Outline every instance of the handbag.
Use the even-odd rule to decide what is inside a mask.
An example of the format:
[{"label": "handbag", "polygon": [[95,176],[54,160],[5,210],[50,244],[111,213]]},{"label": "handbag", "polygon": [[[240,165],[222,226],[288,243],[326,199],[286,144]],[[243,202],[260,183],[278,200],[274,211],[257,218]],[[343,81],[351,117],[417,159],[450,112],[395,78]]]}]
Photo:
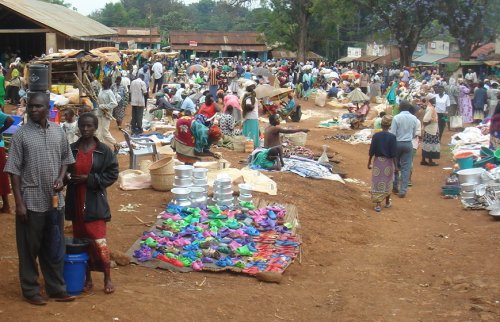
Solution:
[{"label": "handbag", "polygon": [[450,128],[454,129],[459,128],[463,128],[463,119],[461,115],[450,116]]}]

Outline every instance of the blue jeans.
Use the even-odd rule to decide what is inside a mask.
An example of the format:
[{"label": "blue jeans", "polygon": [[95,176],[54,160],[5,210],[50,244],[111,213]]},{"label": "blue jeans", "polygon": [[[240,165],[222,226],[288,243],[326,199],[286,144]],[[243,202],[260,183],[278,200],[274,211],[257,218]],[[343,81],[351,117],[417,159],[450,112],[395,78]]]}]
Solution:
[{"label": "blue jeans", "polygon": [[406,194],[412,165],[413,150],[412,141],[397,141],[397,154],[396,158],[397,162],[397,169],[395,173],[394,183],[393,188],[399,190],[399,194]]},{"label": "blue jeans", "polygon": [[217,96],[218,85],[210,85],[209,87],[210,95],[211,93],[215,102],[217,97],[216,94]]}]

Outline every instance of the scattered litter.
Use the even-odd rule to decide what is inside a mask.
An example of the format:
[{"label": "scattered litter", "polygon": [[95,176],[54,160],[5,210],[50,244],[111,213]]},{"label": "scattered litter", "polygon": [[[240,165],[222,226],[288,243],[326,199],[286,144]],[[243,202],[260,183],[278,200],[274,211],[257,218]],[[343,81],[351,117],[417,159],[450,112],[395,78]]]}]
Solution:
[{"label": "scattered litter", "polygon": [[134,208],[138,208],[143,205],[141,204],[132,204],[130,203],[126,205],[120,205],[121,208],[117,211],[122,212],[139,212]]}]

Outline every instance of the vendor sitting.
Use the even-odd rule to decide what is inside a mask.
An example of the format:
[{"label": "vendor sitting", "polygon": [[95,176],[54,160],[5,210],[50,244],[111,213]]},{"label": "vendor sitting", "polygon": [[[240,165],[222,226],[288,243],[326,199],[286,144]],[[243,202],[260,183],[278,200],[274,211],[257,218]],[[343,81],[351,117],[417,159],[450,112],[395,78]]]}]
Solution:
[{"label": "vendor sitting", "polygon": [[184,112],[188,111],[192,114],[195,114],[196,112],[196,105],[190,97],[189,96],[190,94],[187,90],[183,92],[181,96],[182,98],[182,102],[180,108],[181,111],[185,114],[187,114]]},{"label": "vendor sitting", "polygon": [[369,111],[370,110],[369,101],[365,101],[361,107],[357,107],[355,111],[353,107],[349,110],[351,113],[350,119],[351,117],[351,128],[359,128],[362,122],[363,123],[364,122]]},{"label": "vendor sitting", "polygon": [[201,115],[192,116],[188,115],[178,119],[176,123],[176,129],[174,139],[171,144],[172,149],[176,152],[178,160],[187,164],[192,164],[200,160],[200,157],[205,156],[214,156],[214,154],[209,151],[210,146],[218,142],[222,135],[219,127],[215,125],[209,127],[205,124],[209,124],[205,116]]},{"label": "vendor sitting", "polygon": [[281,170],[281,167],[285,165],[282,157],[281,146],[276,146],[268,149],[257,149],[252,153],[251,157],[250,166],[253,168],[268,170]]},{"label": "vendor sitting", "polygon": [[286,129],[279,126],[281,120],[279,115],[277,114],[269,116],[269,126],[265,129],[264,136],[264,147],[267,148],[275,147],[276,146],[281,147],[282,143],[281,144],[280,134],[291,134],[301,132],[309,132],[309,129]]},{"label": "vendor sitting", "polygon": [[297,107],[296,102],[295,103],[293,92],[289,92],[287,98],[288,96],[288,102],[281,101],[281,107],[278,112],[284,119],[293,113],[294,113]]}]

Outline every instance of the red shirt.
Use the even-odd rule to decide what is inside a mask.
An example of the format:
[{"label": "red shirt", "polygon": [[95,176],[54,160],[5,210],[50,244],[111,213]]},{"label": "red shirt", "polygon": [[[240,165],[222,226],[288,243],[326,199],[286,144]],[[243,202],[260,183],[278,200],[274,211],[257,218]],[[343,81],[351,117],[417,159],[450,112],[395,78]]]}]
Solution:
[{"label": "red shirt", "polygon": [[176,125],[176,132],[175,136],[177,140],[185,145],[190,147],[194,147],[195,145],[195,140],[193,135],[191,131],[191,126],[194,119],[194,118],[190,116],[186,116],[177,120]]},{"label": "red shirt", "polygon": [[207,116],[207,118],[209,118],[213,117],[216,113],[215,103],[209,104],[211,105],[206,105],[206,103],[203,103],[200,108],[198,112],[198,114],[201,114]]}]

